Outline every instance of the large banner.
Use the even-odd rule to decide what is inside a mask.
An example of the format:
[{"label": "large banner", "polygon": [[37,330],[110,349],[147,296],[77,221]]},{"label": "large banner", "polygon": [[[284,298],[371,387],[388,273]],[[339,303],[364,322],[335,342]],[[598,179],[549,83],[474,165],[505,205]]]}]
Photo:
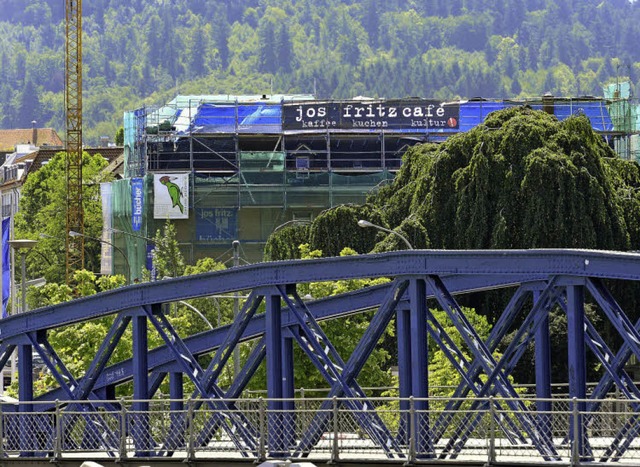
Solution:
[{"label": "large banner", "polygon": [[113,250],[111,234],[113,226],[112,219],[112,207],[113,187],[111,183],[101,183],[100,187],[102,210],[103,224],[101,248],[101,265],[100,270],[102,275],[109,275],[113,274]]},{"label": "large banner", "polygon": [[234,240],[238,238],[237,226],[238,224],[237,220],[238,210],[231,208],[196,208],[196,235],[197,241]]},{"label": "large banner", "polygon": [[399,131],[409,131],[451,129],[457,129],[459,125],[459,103],[447,103],[431,100],[408,99],[403,100],[369,101],[288,103],[283,105],[283,130],[335,129],[350,130],[380,130],[385,129]]},{"label": "large banner", "polygon": [[154,219],[187,219],[189,216],[188,212],[189,208],[189,173],[156,173],[154,176]]},{"label": "large banner", "polygon": [[143,216],[143,205],[144,201],[143,194],[143,178],[132,178],[131,181],[132,213],[132,231],[140,231],[142,226]]}]

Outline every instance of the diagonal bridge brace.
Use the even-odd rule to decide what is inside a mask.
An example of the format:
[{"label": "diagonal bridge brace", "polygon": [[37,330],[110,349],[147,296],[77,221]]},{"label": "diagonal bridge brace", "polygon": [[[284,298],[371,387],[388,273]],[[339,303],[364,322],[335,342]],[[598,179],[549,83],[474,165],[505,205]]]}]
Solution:
[{"label": "diagonal bridge brace", "polygon": [[610,359],[605,362],[600,359],[607,371],[592,394],[594,401],[590,403],[587,410],[590,414],[596,411],[601,402],[594,398],[602,399],[615,381],[620,390],[631,400],[635,413],[629,417],[614,438],[611,444],[604,452],[601,457],[601,461],[611,460],[618,460],[626,452],[640,432],[640,418],[638,414],[640,407],[640,392],[631,378],[623,368],[632,354],[640,359],[640,321],[634,326],[600,279],[590,278],[587,281],[587,289],[609,319],[623,339],[623,344],[615,358],[611,358],[613,354],[610,350],[605,356]]},{"label": "diagonal bridge brace", "polygon": [[[427,330],[429,334],[451,363],[461,376],[463,380],[460,384],[473,391],[477,395],[481,394],[482,383],[477,376],[474,380],[467,368],[471,367],[465,355],[458,347],[442,326],[427,308],[426,312],[428,325]],[[525,439],[516,424],[509,416],[505,415],[504,420],[508,427],[503,424],[501,417],[496,414],[495,419],[498,427],[500,427],[512,444],[525,443]],[[438,419],[436,424],[438,431],[431,442],[434,444],[441,438],[453,419],[456,412],[447,412],[446,408]],[[473,412],[468,412],[461,425],[465,426],[471,419]],[[441,455],[441,458],[445,458],[450,447],[449,445]],[[499,409],[501,405],[495,404]],[[463,401],[453,401],[461,403]]]},{"label": "diagonal bridge brace", "polygon": [[16,347],[16,345],[3,342],[0,345],[0,368],[4,368],[6,364],[9,360],[13,352]]},{"label": "diagonal bridge brace", "polygon": [[[231,356],[234,348],[238,345],[243,334],[261,304],[263,297],[252,291],[228,331],[224,339],[207,368],[200,378],[201,384],[204,394],[197,388],[192,395],[192,399],[197,398],[199,394],[206,399],[220,398],[225,399],[236,399],[249,381],[247,380],[238,392],[229,390],[226,394],[216,385],[217,379]],[[217,413],[210,418],[198,439],[200,443],[210,439],[212,433],[219,427],[223,420]],[[249,437],[256,439],[260,436],[243,414],[237,412],[235,416],[243,426],[247,428]],[[169,434],[166,445],[171,446],[175,445],[181,434],[172,430]],[[204,402],[199,400],[195,402],[194,410],[198,410]],[[228,410],[233,412],[233,403],[225,402]],[[249,362],[253,361],[250,357]]]},{"label": "diagonal bridge brace", "polygon": [[[439,323],[435,319],[431,312],[427,309],[429,323],[435,328],[428,330],[430,334],[444,352],[447,357],[461,375],[463,379],[435,423],[433,429],[434,436],[433,443],[437,443],[442,437],[453,420],[463,401],[471,390],[478,397],[483,383],[479,378],[482,368],[476,359],[469,364],[464,355],[456,346]],[[525,303],[529,286],[520,286],[511,298],[507,306],[492,329],[486,344],[489,351],[493,353],[512,325]],[[502,425],[500,417],[496,415],[497,426],[501,427],[506,436],[512,444],[525,443],[525,438],[520,434],[520,430],[515,427],[510,420],[506,420],[511,426],[511,431]],[[446,339],[446,343],[441,340]]]},{"label": "diagonal bridge brace", "polygon": [[[585,315],[585,327],[587,339],[586,341],[588,346],[597,357],[609,375],[615,382],[618,387],[625,396],[632,401],[632,406],[636,414],[640,411],[640,390],[626,371],[617,372],[611,363],[614,359],[614,354]],[[600,462],[605,462],[613,457],[614,460],[618,460],[622,456],[638,433],[638,416],[633,414],[627,421],[609,446],[600,457]],[[585,425],[588,425],[589,420],[593,418],[593,412],[589,411],[585,416]]]},{"label": "diagonal bridge brace", "polygon": [[344,394],[347,398],[343,403],[350,408],[361,427],[370,437],[375,442],[384,449],[389,457],[396,455],[400,452],[399,446],[376,412],[372,404],[367,401],[365,394],[355,380],[348,385],[342,375],[345,364],[331,342],[297,293],[293,293],[297,306],[289,298],[284,287],[278,286],[281,296],[298,321],[297,329],[292,333],[304,351],[325,378],[333,386],[339,384],[343,389]]},{"label": "diagonal bridge brace", "polygon": [[[97,442],[101,443],[111,457],[115,456],[114,452],[118,446],[118,439],[104,421],[101,414],[96,417],[90,416],[97,413],[96,407],[92,404],[70,404],[67,408],[67,412],[77,406],[83,414],[73,415],[64,425],[64,431],[63,440],[67,440],[69,433],[80,419],[85,419],[85,439],[88,443]],[[64,363],[47,340],[40,342],[35,333],[31,332],[26,334],[31,343],[43,360],[45,364],[60,386],[67,394],[70,401],[80,401],[79,384],[66,367]],[[106,406],[108,411],[113,413],[117,411],[109,404],[99,400],[92,392],[88,392],[86,398],[93,400],[96,404]]]},{"label": "diagonal bridge brace", "polygon": [[[322,362],[318,368],[323,374],[330,369],[332,378],[328,379],[332,386],[330,392],[303,434],[293,457],[307,456],[313,446],[318,443],[326,429],[332,416],[333,398],[345,395],[350,398],[359,397],[355,394],[363,394],[355,379],[360,372],[392,318],[396,307],[409,285],[409,280],[395,279],[389,289],[361,339],[346,364],[339,358],[337,366],[328,358],[317,337],[324,337],[324,342],[330,343],[299,296],[295,295],[299,308],[295,306],[282,290],[281,293],[298,319],[306,341],[302,348],[313,360]],[[385,450],[388,457],[404,457],[399,446],[375,412],[372,413],[370,404],[362,404],[360,410],[355,411],[356,416],[361,415],[360,423]],[[307,318],[313,324],[313,332],[307,324]],[[367,413],[371,418],[364,418]],[[328,369],[323,368],[325,362]]]},{"label": "diagonal bridge brace", "polygon": [[[556,278],[552,279],[517,332],[515,338],[508,347],[500,361],[496,362],[491,353],[468,320],[455,300],[439,277],[431,275],[426,277],[427,283],[432,289],[437,300],[449,317],[478,362],[489,377],[478,395],[485,398],[492,388],[507,398],[506,403],[514,413],[531,439],[533,444],[539,451],[545,460],[560,459],[551,441],[540,435],[540,429],[524,404],[519,398],[515,390],[503,373],[503,368],[510,371],[522,355],[543,319],[552,302],[556,300],[560,292],[555,287]],[[449,450],[453,449],[458,452],[471,435],[480,419],[476,414],[475,422],[464,425],[463,433],[460,437],[452,436],[444,451],[445,455]],[[473,406],[477,407],[481,402],[474,401]]]},{"label": "diagonal bridge brace", "polygon": [[[261,337],[255,344],[239,374],[235,377],[233,382],[225,394],[225,399],[229,401],[229,406],[231,410],[235,410],[235,404],[233,400],[237,399],[248,384],[266,355],[266,347],[265,338]],[[196,446],[206,446],[214,435],[220,424],[219,420],[212,417],[210,417],[201,431],[197,438]],[[196,411],[203,401],[197,401],[195,407]]]},{"label": "diagonal bridge brace", "polygon": [[165,342],[167,346],[175,356],[178,363],[182,366],[184,371],[194,384],[198,393],[206,400],[206,404],[211,408],[213,417],[218,420],[225,431],[242,456],[247,457],[256,450],[255,431],[245,417],[240,417],[238,413],[230,409],[228,403],[224,401],[224,392],[213,383],[208,391],[204,384],[204,378],[205,372],[200,366],[196,359],[165,316],[160,310],[158,306],[153,306],[154,310],[147,306],[142,307],[150,322],[151,322]]}]

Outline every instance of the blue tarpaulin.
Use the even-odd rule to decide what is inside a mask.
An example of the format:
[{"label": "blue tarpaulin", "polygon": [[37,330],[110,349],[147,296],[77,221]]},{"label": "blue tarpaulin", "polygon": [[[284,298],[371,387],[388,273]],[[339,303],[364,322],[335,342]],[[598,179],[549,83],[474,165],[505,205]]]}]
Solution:
[{"label": "blue tarpaulin", "polygon": [[557,118],[562,121],[572,115],[584,115],[588,117],[591,123],[592,128],[596,131],[604,132],[613,130],[613,124],[605,102],[601,100],[571,100],[567,102],[556,102],[554,108],[554,113]]},{"label": "blue tarpaulin", "polygon": [[191,130],[195,133],[232,133],[236,131],[250,133],[272,133],[276,134],[282,132],[282,109],[281,105],[247,104],[232,105],[222,104],[201,104],[193,121]]}]

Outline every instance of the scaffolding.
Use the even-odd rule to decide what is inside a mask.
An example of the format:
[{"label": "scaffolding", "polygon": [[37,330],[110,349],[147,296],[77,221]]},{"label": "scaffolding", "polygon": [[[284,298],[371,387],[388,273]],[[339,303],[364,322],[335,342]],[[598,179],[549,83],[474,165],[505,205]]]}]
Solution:
[{"label": "scaffolding", "polygon": [[[368,193],[393,179],[407,150],[417,144],[443,141],[456,133],[468,131],[483,122],[492,111],[523,105],[553,113],[560,121],[577,114],[587,115],[594,129],[624,158],[637,160],[637,107],[629,99],[597,98],[559,98],[551,96],[519,101],[474,99],[467,101],[442,103],[424,99],[382,100],[318,101],[307,95],[277,96],[179,96],[162,107],[139,109],[125,114],[125,179],[114,193],[120,204],[114,211],[116,228],[125,231],[131,225],[126,184],[131,177],[145,177],[145,217],[141,235],[152,235],[166,219],[154,218],[153,177],[159,174],[172,175],[189,174],[189,217],[175,221],[183,251],[189,262],[203,256],[216,257],[228,250],[234,240],[240,240],[249,261],[260,261],[265,240],[276,227],[293,219],[311,220],[323,210],[342,204],[364,202]],[[128,252],[136,249],[137,266],[145,263],[140,251],[145,249],[132,238],[123,241]]]}]

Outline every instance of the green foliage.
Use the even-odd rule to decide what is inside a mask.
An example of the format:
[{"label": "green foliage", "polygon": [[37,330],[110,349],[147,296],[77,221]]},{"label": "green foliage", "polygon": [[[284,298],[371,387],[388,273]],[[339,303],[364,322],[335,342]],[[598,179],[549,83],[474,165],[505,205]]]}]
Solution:
[{"label": "green foliage", "polygon": [[176,238],[176,229],[174,224],[167,220],[162,230],[158,229],[154,238],[153,263],[156,270],[156,277],[160,279],[164,277],[178,277],[184,274],[185,270],[185,261]]},{"label": "green foliage", "polygon": [[[200,94],[206,89],[215,94],[314,92],[321,98],[349,98],[360,94],[378,97],[428,96],[443,99],[480,96],[512,98],[539,95],[549,91],[555,95],[600,95],[602,83],[628,78],[637,86],[640,57],[636,44],[640,29],[640,7],[637,2],[588,0],[579,2],[541,2],[537,0],[505,0],[496,5],[479,0],[448,2],[311,1],[241,0],[234,2],[132,2],[105,0],[83,8],[83,97],[84,139],[91,144],[97,144],[101,135],[115,135],[122,124],[122,111],[137,108],[148,102],[161,103],[178,94]],[[0,45],[0,124],[3,128],[30,127],[32,120],[64,132],[64,12],[58,0],[35,0],[28,4],[7,0],[0,23],[4,35]],[[610,34],[612,27],[621,34]]]},{"label": "green foliage", "polygon": [[437,248],[506,248],[567,247],[617,249],[625,250],[630,247],[625,210],[629,211],[631,205],[619,195],[630,192],[621,178],[614,175],[620,169],[629,176],[630,164],[616,159],[614,152],[593,132],[587,117],[577,116],[560,123],[553,116],[526,108],[514,108],[492,113],[483,124],[466,133],[455,136],[439,147],[428,145],[417,147],[407,153],[398,177],[370,201],[376,209],[387,214],[390,225],[400,225],[408,216],[415,216],[425,228],[432,245]]},{"label": "green foliage", "polygon": [[[15,219],[16,238],[30,238],[38,240],[38,245],[27,256],[28,276],[33,277],[44,276],[48,282],[61,282],[65,275],[65,243],[67,198],[65,168],[67,154],[62,152],[56,154],[47,164],[30,175],[21,189],[20,208]],[[102,210],[99,193],[99,182],[108,181],[108,176],[101,171],[108,163],[100,154],[92,155],[83,153],[83,179],[89,183],[83,184],[83,199],[85,234],[92,237],[100,237],[102,226]],[[97,240],[85,239],[85,265],[90,271],[99,269],[101,245]]]},{"label": "green foliage", "polygon": [[382,217],[374,211],[371,206],[342,205],[323,212],[312,222],[309,233],[309,242],[312,249],[321,251],[327,256],[338,256],[343,249],[349,247],[359,253],[366,253],[374,247],[377,232],[373,229],[363,229],[358,226],[358,220],[363,219],[378,225]]},{"label": "green foliage", "polygon": [[280,228],[270,235],[265,246],[264,253],[264,257],[265,261],[288,259],[300,259],[300,251],[298,246],[309,241],[309,224],[293,223]]}]

